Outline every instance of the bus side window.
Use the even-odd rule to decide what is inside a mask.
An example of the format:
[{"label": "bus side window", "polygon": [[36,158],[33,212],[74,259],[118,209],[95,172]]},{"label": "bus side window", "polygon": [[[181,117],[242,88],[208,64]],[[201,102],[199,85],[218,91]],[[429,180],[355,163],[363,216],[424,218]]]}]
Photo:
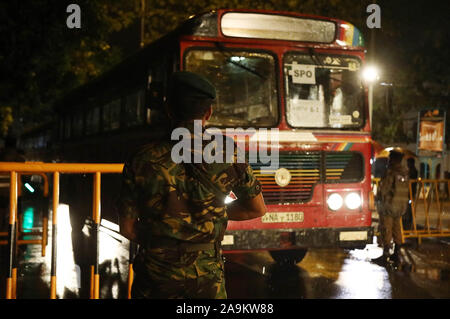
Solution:
[{"label": "bus side window", "polygon": [[126,117],[125,124],[127,126],[133,126],[143,124],[145,116],[144,103],[144,89],[139,90],[134,92],[126,97],[125,110]]},{"label": "bus side window", "polygon": [[103,107],[103,127],[104,131],[107,131],[116,129],[120,127],[120,119],[121,107],[121,103],[120,99],[116,99]]},{"label": "bus side window", "polygon": [[148,124],[159,123],[163,121],[167,121],[166,114],[164,107],[165,96],[164,95],[164,82],[159,82],[153,81],[155,82],[150,83],[147,92],[146,99],[147,121]]},{"label": "bus side window", "polygon": [[88,135],[97,134],[99,130],[100,110],[99,106],[94,108],[90,109],[87,114],[86,121],[86,134]]},{"label": "bus side window", "polygon": [[147,115],[146,118],[147,123],[151,125],[157,123],[161,123],[168,120],[164,106],[166,89],[168,78],[172,72],[178,68],[174,61],[179,61],[176,54],[169,53],[154,61],[154,63],[148,71],[147,92],[146,91],[145,102]]},{"label": "bus side window", "polygon": [[84,113],[80,112],[78,113],[76,113],[73,118],[72,135],[74,137],[78,137],[82,136],[83,132],[83,117]]}]

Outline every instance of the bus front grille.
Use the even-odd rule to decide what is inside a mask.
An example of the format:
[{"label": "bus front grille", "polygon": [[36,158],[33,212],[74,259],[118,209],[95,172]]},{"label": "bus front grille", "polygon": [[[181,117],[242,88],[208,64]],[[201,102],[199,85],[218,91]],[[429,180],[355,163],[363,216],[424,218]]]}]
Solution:
[{"label": "bus front grille", "polygon": [[325,183],[342,183],[357,182],[363,179],[364,172],[364,163],[363,158],[361,154],[357,152],[325,152]]},{"label": "bus front grille", "polygon": [[275,179],[276,170],[266,170],[267,165],[260,163],[252,164],[255,174],[262,184],[263,194],[266,204],[293,203],[306,202],[310,200],[314,186],[321,180],[321,154],[318,152],[283,152],[279,154],[279,168],[284,168],[288,170],[290,174],[290,180],[289,184],[283,187],[278,185]]},{"label": "bus front grille", "polygon": [[280,204],[303,203],[310,201],[313,193],[314,187],[320,183],[344,183],[357,182],[363,179],[364,171],[364,167],[362,155],[356,152],[306,152],[290,151],[288,152],[280,152],[279,157],[279,169],[285,169],[289,171],[290,180],[288,184],[280,186],[276,181],[277,169],[269,169],[270,163],[265,164],[260,161],[254,163],[250,163],[258,180],[261,182],[263,194],[266,204]]}]

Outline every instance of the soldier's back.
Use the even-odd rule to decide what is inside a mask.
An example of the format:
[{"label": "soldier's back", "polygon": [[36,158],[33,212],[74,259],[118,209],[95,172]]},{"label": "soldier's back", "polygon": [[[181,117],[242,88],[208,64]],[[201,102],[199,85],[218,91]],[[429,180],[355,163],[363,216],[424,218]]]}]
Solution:
[{"label": "soldier's back", "polygon": [[[189,164],[178,164],[173,161],[171,153],[173,143],[169,141],[156,141],[141,147],[126,164],[130,176],[141,205],[139,212],[139,225],[144,242],[134,263],[135,273],[141,278],[134,288],[136,297],[185,298],[196,296],[206,298],[226,298],[223,275],[224,265],[217,245],[222,239],[226,228],[227,220],[225,203],[220,201],[210,189],[189,173]],[[233,163],[213,163],[205,165],[197,164],[204,174],[225,193],[230,191],[238,179]],[[205,245],[205,249],[189,250],[190,245]],[[180,295],[180,291],[185,291],[185,295]]]},{"label": "soldier's back", "polygon": [[390,167],[389,167],[385,175],[380,182],[380,187],[382,206],[382,213],[396,217],[400,216],[405,213],[408,204],[409,194],[409,181],[408,172],[403,165],[399,163]]}]

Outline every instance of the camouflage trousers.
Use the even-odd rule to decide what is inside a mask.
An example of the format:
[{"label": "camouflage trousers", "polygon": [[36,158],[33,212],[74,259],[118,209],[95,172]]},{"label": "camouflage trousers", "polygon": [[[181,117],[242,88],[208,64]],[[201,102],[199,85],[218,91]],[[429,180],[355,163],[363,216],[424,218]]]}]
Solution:
[{"label": "camouflage trousers", "polygon": [[391,247],[391,241],[393,240],[396,245],[402,245],[401,222],[401,216],[397,217],[392,217],[394,216],[379,214],[380,222],[380,228],[381,236],[383,247]]},{"label": "camouflage trousers", "polygon": [[134,260],[133,267],[135,274],[132,287],[132,298],[137,299],[193,299],[197,298],[208,299],[227,299],[226,289],[225,291],[224,263],[220,253],[216,254],[215,249],[185,253],[186,252],[179,252],[175,249],[151,249],[140,251]]}]

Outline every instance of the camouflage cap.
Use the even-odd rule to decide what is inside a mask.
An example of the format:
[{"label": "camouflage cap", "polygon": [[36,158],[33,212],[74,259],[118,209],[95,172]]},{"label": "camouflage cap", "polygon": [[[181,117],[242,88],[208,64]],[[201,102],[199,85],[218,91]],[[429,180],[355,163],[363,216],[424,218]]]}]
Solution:
[{"label": "camouflage cap", "polygon": [[204,77],[198,74],[186,71],[179,71],[172,74],[170,79],[169,86],[169,96],[175,96],[189,98],[208,99],[212,100],[216,98],[216,91],[214,86]]}]

